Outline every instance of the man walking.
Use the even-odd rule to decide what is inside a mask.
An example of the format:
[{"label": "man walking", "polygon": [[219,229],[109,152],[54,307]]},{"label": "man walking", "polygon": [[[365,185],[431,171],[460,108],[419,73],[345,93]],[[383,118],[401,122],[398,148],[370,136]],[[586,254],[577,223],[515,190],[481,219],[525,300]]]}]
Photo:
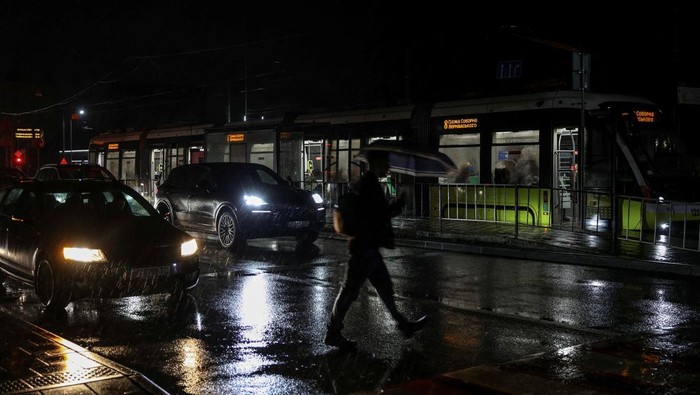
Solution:
[{"label": "man walking", "polygon": [[347,338],[341,333],[344,318],[352,304],[358,297],[362,286],[366,280],[370,281],[405,337],[409,337],[422,328],[428,320],[426,315],[415,321],[408,320],[398,311],[393,294],[393,284],[379,248],[394,248],[394,236],[391,224],[391,218],[399,214],[405,203],[403,197],[391,204],[387,202],[383,189],[378,179],[378,175],[385,176],[388,172],[388,157],[386,152],[369,150],[368,155],[369,170],[364,174],[356,185],[356,191],[359,195],[358,231],[356,236],[347,238],[350,257],[347,267],[344,281],[336,298],[324,342],[328,345],[344,349],[355,348],[356,342]]}]

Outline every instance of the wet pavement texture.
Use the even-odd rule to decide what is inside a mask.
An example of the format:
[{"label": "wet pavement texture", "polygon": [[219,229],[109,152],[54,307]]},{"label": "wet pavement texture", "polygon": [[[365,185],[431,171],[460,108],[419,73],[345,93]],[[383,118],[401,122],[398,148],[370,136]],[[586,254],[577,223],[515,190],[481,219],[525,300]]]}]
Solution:
[{"label": "wet pavement texture", "polygon": [[700,375],[696,374],[700,359],[700,352],[696,346],[699,338],[697,325],[693,325],[641,336],[614,338],[559,350],[553,354],[540,354],[507,363],[474,367],[444,374],[429,380],[414,381],[383,390],[381,394],[546,394],[700,394]]},{"label": "wet pavement texture", "polygon": [[102,357],[64,339],[25,321],[16,319],[0,307],[0,337],[2,341],[0,348],[0,393],[7,394],[168,394],[148,378],[139,373]]},{"label": "wet pavement texture", "polygon": [[[700,325],[689,325],[646,334],[596,341],[499,364],[482,365],[443,374],[424,380],[411,381],[372,392],[386,394],[523,394],[527,393],[560,394],[602,393],[681,394],[700,393],[700,380],[695,373],[700,365]],[[608,237],[563,230],[512,226],[488,223],[398,220],[395,224],[399,244],[435,249],[534,259],[557,262],[663,272],[681,275],[697,276],[700,271],[698,252],[667,247],[663,245],[625,241],[612,242]],[[0,308],[2,347],[0,351],[0,394],[65,394],[166,393],[162,388],[138,372],[101,357],[32,324],[16,319]],[[337,238],[329,228],[322,237]]]}]

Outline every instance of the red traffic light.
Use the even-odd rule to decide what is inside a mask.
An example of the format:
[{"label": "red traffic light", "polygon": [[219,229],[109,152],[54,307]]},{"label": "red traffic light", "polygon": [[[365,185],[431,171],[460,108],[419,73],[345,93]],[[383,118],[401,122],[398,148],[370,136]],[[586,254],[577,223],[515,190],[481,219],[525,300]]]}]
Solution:
[{"label": "red traffic light", "polygon": [[23,166],[25,163],[25,159],[24,152],[20,150],[17,150],[14,154],[14,165],[17,166]]}]

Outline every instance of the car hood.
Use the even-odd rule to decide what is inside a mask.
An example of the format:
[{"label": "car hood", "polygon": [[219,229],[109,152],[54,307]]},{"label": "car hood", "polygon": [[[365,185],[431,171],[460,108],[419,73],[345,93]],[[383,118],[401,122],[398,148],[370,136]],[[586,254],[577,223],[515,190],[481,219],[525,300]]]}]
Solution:
[{"label": "car hood", "polygon": [[[44,240],[51,240],[46,244],[51,244],[57,252],[63,246],[71,245],[76,247],[95,248],[100,248],[110,261],[124,261],[136,266],[149,266],[147,261],[154,258],[154,254],[159,255],[158,261],[174,253],[179,253],[179,246],[185,241],[192,239],[187,233],[173,226],[161,218],[157,217],[139,217],[123,214],[108,214],[86,210],[79,212],[66,212],[51,216],[43,225]],[[172,259],[178,258],[174,255]]]}]

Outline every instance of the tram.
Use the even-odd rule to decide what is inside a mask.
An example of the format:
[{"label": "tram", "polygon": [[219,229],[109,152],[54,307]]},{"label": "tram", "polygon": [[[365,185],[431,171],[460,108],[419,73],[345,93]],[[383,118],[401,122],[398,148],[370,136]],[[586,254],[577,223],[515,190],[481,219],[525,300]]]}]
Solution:
[{"label": "tram", "polygon": [[405,175],[393,174],[386,180],[392,192],[410,190],[412,198],[411,215],[445,218],[514,222],[546,227],[561,221],[609,221],[622,213],[618,223],[628,230],[656,227],[675,221],[700,221],[700,206],[689,203],[700,200],[693,186],[697,184],[698,161],[683,152],[684,147],[664,121],[661,110],[651,101],[639,97],[579,91],[553,91],[526,94],[376,108],[297,114],[220,125],[206,124],[96,135],[90,142],[90,161],[103,165],[148,197],[152,197],[159,181],[176,165],[204,161],[235,161],[263,163],[294,184],[321,192],[329,204],[362,173],[361,164],[352,161],[361,148],[377,139],[406,139],[435,148],[448,155],[457,165],[460,171],[434,179],[418,179]]}]

